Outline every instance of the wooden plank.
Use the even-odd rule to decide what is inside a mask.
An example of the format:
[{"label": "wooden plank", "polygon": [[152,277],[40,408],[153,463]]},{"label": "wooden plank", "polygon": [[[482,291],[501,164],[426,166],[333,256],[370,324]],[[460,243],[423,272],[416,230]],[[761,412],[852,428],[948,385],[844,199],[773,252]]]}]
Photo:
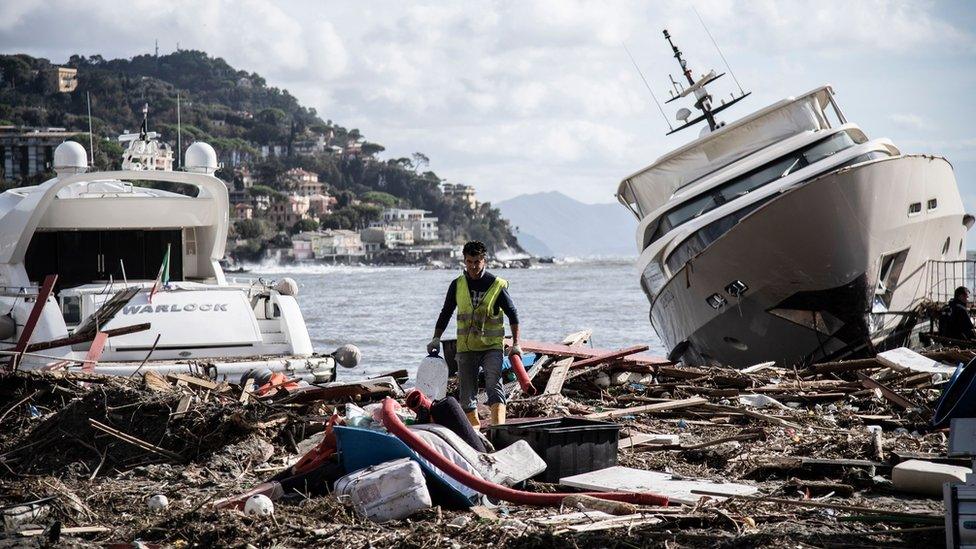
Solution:
[{"label": "wooden plank", "polygon": [[864,387],[870,389],[878,389],[887,400],[907,410],[917,407],[914,403],[897,393],[889,387],[860,372],[858,375],[861,382]]},{"label": "wooden plank", "polygon": [[485,506],[479,505],[474,505],[469,510],[479,518],[491,521],[498,521],[499,519],[498,515],[493,511]]},{"label": "wooden plank", "polygon": [[588,366],[599,364],[621,358],[648,350],[649,346],[635,346],[600,355],[574,362],[571,364],[571,368],[582,368]]},{"label": "wooden plank", "polygon": [[[61,535],[72,534],[76,535],[85,534],[101,533],[110,532],[110,528],[98,526],[89,526],[87,527],[65,527],[60,529]],[[41,535],[47,530],[38,528],[36,529],[27,529],[18,531],[17,534],[22,537],[32,537]]]},{"label": "wooden plank", "polygon": [[679,444],[679,435],[667,434],[650,434],[638,433],[626,438],[619,440],[618,445],[618,449],[624,449],[643,444],[675,445]]},{"label": "wooden plank", "polygon": [[21,357],[20,354],[28,350],[28,344],[38,321],[48,299],[52,292],[57,280],[57,275],[47,275],[44,280],[39,290],[38,295],[26,321],[17,342],[12,350],[17,354],[12,355],[9,362],[9,367],[16,370],[19,365]]},{"label": "wooden plank", "polygon": [[109,335],[104,332],[97,332],[85,357],[82,366],[82,370],[89,373],[94,372],[94,368],[101,356]]},{"label": "wooden plank", "polygon": [[589,414],[583,417],[589,419],[608,419],[628,415],[659,412],[698,406],[709,403],[707,399],[699,397],[693,397],[685,399],[675,400],[633,407],[623,409],[611,410]]},{"label": "wooden plank", "polygon": [[[528,340],[520,342],[523,351],[559,357],[569,357],[586,359],[615,352],[615,349],[594,348],[578,346],[571,346],[565,343],[559,344]],[[655,356],[645,353],[638,353],[627,356],[624,360],[631,363],[648,365],[661,364],[672,364],[666,358]]]},{"label": "wooden plank", "polygon": [[190,385],[194,385],[209,390],[214,390],[217,388],[218,384],[212,381],[181,373],[171,373],[166,376],[170,381],[177,382],[182,381]]},{"label": "wooden plank", "polygon": [[178,462],[182,462],[183,458],[180,454],[170,451],[118,430],[101,423],[92,418],[89,418],[90,425],[96,429],[112,436],[122,441],[139,448],[162,456]]},{"label": "wooden plank", "polygon": [[669,473],[643,470],[620,466],[614,466],[607,468],[560,479],[560,485],[589,490],[602,491],[647,492],[667,496],[670,502],[686,504],[695,504],[701,497],[692,493],[692,490],[708,490],[719,494],[721,499],[736,495],[750,495],[759,491],[757,487],[733,483],[717,483],[704,480],[676,479]]},{"label": "wooden plank", "polygon": [[[549,396],[560,395],[574,357],[566,357],[558,360],[553,364],[547,384],[541,396]],[[578,332],[567,337],[563,342],[572,341],[564,348],[582,348],[583,343],[591,336],[590,330],[585,332]]]},{"label": "wooden plank", "polygon": [[[88,335],[73,335],[63,338],[30,344],[26,347],[26,352],[33,352],[82,343],[93,339],[94,334]],[[148,330],[151,328],[151,323],[143,323],[139,324],[105,330],[104,333],[109,337],[113,337]]]}]

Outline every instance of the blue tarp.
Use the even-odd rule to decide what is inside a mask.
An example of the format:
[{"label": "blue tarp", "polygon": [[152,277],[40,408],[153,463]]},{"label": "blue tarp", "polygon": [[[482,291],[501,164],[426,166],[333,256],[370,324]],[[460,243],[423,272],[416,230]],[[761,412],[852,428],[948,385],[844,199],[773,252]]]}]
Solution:
[{"label": "blue tarp", "polygon": [[451,484],[452,480],[448,481],[425,460],[398,438],[390,434],[373,430],[354,427],[336,426],[335,431],[338,443],[338,451],[346,471],[350,473],[378,464],[406,457],[410,458],[420,465],[424,473],[429,491],[435,505],[440,505],[453,509],[466,509],[478,503],[468,497]]}]

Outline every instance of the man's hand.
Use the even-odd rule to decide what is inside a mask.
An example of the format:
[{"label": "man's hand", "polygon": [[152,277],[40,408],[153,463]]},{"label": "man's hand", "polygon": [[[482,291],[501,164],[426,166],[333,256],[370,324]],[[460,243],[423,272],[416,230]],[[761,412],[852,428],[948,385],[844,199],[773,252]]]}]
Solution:
[{"label": "man's hand", "polygon": [[439,337],[433,337],[427,345],[427,350],[429,354],[435,354],[439,353],[441,344]]},{"label": "man's hand", "polygon": [[522,355],[522,351],[518,343],[513,343],[509,348],[509,353],[508,351],[509,356],[514,355],[518,355],[520,358]]}]

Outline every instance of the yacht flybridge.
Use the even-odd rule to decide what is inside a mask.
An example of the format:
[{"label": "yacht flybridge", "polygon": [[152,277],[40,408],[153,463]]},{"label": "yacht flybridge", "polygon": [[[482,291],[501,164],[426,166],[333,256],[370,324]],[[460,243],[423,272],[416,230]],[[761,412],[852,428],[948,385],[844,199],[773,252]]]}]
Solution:
[{"label": "yacht flybridge", "polygon": [[975,218],[965,213],[951,165],[944,157],[903,154],[889,139],[871,137],[844,117],[829,85],[772,104],[728,125],[717,120],[716,114],[749,94],[744,93],[715,107],[706,86],[719,77],[712,72],[696,80],[666,31],[664,31],[689,87],[675,86],[674,99],[693,95],[699,116],[689,121],[690,110],[680,109],[677,118],[686,122],[677,131],[705,121],[701,136],[624,179],[617,190],[617,199],[638,218],[637,240],[641,286],[650,302],[651,324],[675,358],[694,364],[720,363],[740,367],[774,359],[782,365],[821,361],[904,343],[915,327],[914,311],[936,284],[930,264],[965,260],[965,237]]},{"label": "yacht flybridge", "polygon": [[[96,324],[101,332],[149,322],[150,329],[108,338],[94,371],[128,375],[140,368],[166,372],[205,368],[213,377],[237,379],[246,370],[267,368],[301,378],[329,381],[336,377],[333,357],[316,355],[296,299],[297,285],[287,278],[275,284],[261,281],[238,282],[226,279],[219,263],[224,254],[229,220],[228,195],[225,184],[213,175],[218,166],[214,149],[201,141],[193,144],[185,152],[185,171],[172,171],[172,151],[148,132],[144,121],[142,132],[119,138],[128,144],[121,171],[87,173],[87,153],[77,142],[64,142],[53,152],[56,177],[39,185],[12,189],[0,194],[0,312],[0,342],[7,343],[8,356],[28,321],[44,278],[57,273],[55,289],[42,308],[29,342],[58,340]],[[86,356],[88,342],[29,353],[20,359],[20,368],[41,368],[62,360],[78,360]],[[106,313],[115,299],[114,316],[106,323],[93,315]],[[191,192],[183,194],[162,189],[181,187]]]}]

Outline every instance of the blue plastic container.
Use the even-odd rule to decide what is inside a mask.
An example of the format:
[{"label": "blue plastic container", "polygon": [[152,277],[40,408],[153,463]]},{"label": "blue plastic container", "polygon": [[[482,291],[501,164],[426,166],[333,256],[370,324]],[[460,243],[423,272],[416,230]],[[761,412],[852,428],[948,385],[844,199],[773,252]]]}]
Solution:
[{"label": "blue plastic container", "polygon": [[951,419],[961,417],[976,417],[976,359],[972,359],[964,368],[957,368],[943,392],[935,408],[932,423],[936,428],[947,427]]}]

